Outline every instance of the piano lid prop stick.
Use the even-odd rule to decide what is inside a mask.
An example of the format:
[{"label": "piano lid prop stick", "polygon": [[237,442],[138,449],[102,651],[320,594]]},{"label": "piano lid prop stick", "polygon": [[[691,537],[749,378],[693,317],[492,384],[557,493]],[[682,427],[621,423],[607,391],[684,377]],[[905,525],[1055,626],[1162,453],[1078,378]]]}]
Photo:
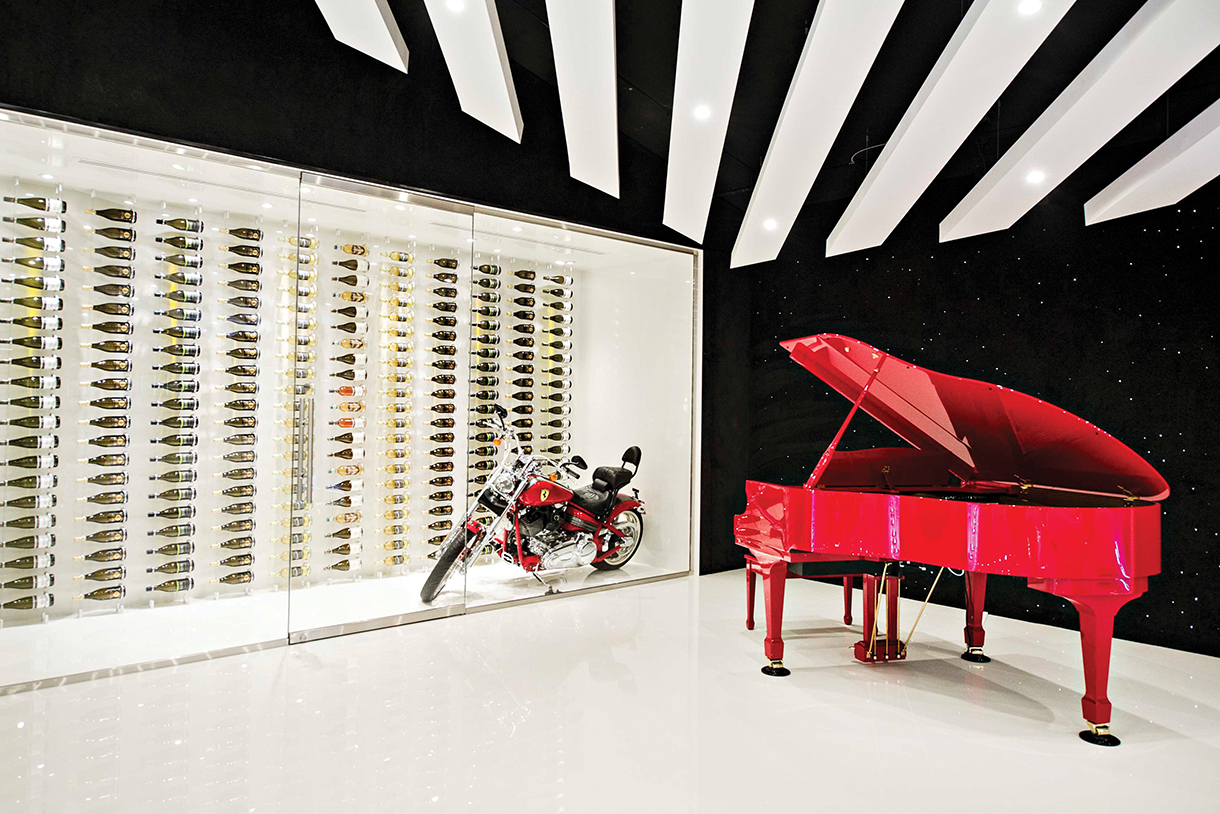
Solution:
[{"label": "piano lid prop stick", "polygon": [[836,435],[826,450],[805,484],[805,489],[814,489],[828,465],[847,427],[856,413],[862,401],[876,379],[882,366],[889,357],[889,353],[882,353],[879,360],[870,377],[858,396]]},{"label": "piano lid prop stick", "polygon": [[886,583],[886,577],[889,563],[885,563],[883,567],[883,571],[878,583],[874,600],[873,622],[867,654],[870,659],[874,656],[878,625],[878,620],[880,608],[880,599]]},{"label": "piano lid prop stick", "polygon": [[926,607],[938,583],[941,576],[946,569],[943,565],[939,570],[934,580],[933,584],[929,590],[913,624],[912,628],[902,646],[900,653],[905,653],[908,645],[912,637]]}]

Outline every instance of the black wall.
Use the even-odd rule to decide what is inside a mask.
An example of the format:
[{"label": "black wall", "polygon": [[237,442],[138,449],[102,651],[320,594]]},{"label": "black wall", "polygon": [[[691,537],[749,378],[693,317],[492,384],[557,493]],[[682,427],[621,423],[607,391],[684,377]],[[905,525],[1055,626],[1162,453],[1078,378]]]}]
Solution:
[{"label": "black wall", "polygon": [[[1094,422],[1148,457],[1174,489],[1165,506],[1163,574],[1117,619],[1119,636],[1220,655],[1220,633],[1206,623],[1220,611],[1216,456],[1217,345],[1213,315],[1220,197],[1212,185],[1177,207],[1084,229],[1080,204],[1218,95],[1220,73],[1214,57],[1008,232],[940,245],[935,226],[980,175],[1139,4],[1125,0],[1106,6],[1104,24],[1090,18],[1058,34],[1028,68],[1035,81],[1008,98],[1004,117],[989,118],[882,249],[824,260],[824,241],[868,167],[846,157],[891,129],[906,102],[873,115],[869,104],[852,113],[824,175],[777,262],[730,272],[727,259],[757,166],[803,38],[795,7],[810,15],[813,3],[765,4],[756,11],[728,146],[749,160],[726,158],[707,233],[705,265],[702,563],[706,572],[741,564],[730,530],[746,477],[785,483],[802,482],[846,413],[847,404],[784,355],[777,340],[823,332],[843,332],[934,370],[997,382],[1039,396]],[[0,35],[0,104],[17,107],[671,241],[686,242],[660,225],[666,169],[651,118],[667,126],[657,80],[650,99],[631,83],[620,83],[622,195],[616,200],[569,178],[557,94],[535,2],[500,2],[526,131],[519,146],[461,113],[422,3],[391,2],[412,51],[407,77],[334,41],[314,3],[128,3],[63,2],[8,5]],[[932,30],[909,12],[912,50],[886,51],[860,97],[868,100],[896,81],[895,98],[908,99],[953,28],[960,3]],[[672,66],[677,16],[667,5],[663,25],[641,25],[639,4],[624,0],[619,15],[620,74],[632,53]],[[1001,614],[1075,627],[1075,612],[1053,597],[1024,589],[1022,581],[994,578],[988,608]],[[860,415],[848,445],[893,445],[894,436]],[[938,589],[941,601],[960,602],[960,584]],[[927,576],[910,572],[913,593],[920,594]],[[779,95],[750,93],[769,82]]]}]

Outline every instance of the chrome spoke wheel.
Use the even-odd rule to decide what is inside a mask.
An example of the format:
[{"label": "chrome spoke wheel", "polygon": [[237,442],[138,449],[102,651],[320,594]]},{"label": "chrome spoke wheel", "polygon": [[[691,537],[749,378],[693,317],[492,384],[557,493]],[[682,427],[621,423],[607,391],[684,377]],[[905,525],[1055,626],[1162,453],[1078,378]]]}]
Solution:
[{"label": "chrome spoke wheel", "polygon": [[609,524],[622,535],[621,539],[607,531],[608,543],[612,544],[617,541],[620,548],[604,560],[601,563],[612,568],[617,568],[629,561],[638,549],[642,538],[643,528],[643,521],[641,516],[634,508],[622,512]]}]

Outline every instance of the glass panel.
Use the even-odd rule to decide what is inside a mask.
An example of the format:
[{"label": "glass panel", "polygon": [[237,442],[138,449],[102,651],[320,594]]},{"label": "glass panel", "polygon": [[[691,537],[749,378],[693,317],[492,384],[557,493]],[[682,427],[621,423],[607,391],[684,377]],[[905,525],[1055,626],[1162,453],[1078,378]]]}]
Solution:
[{"label": "glass panel", "polygon": [[[0,359],[5,362],[0,389],[0,439],[4,444],[0,516],[0,686],[284,639],[288,605],[254,536],[288,515],[269,490],[255,490],[254,467],[271,468],[275,459],[276,393],[283,382],[268,324],[274,322],[273,304],[265,293],[233,286],[236,280],[259,284],[269,221],[294,219],[298,184],[295,173],[235,158],[9,112],[0,114],[1,272]],[[226,356],[238,346],[262,359]]]},{"label": "glass panel", "polygon": [[[691,562],[692,462],[695,324],[694,254],[551,224],[480,213],[475,215],[475,282],[494,277],[478,273],[477,268],[499,268],[500,315],[492,322],[474,330],[499,336],[499,370],[472,371],[471,377],[493,376],[477,385],[489,399],[472,398],[472,404],[499,403],[508,413],[506,421],[529,455],[546,461],[539,473],[557,475],[558,483],[540,482],[550,504],[521,513],[522,542],[502,528],[490,534],[503,548],[485,549],[467,572],[467,606],[486,604],[689,571]],[[622,487],[593,478],[595,467],[636,468],[623,462],[626,450],[637,445],[642,453],[638,476]],[[565,474],[555,464],[582,455],[590,468]],[[471,466],[496,459],[481,440]],[[637,490],[644,507],[636,509],[621,501],[635,500]],[[471,493],[484,487],[472,481]],[[567,500],[568,488],[580,491]],[[624,537],[605,527],[613,524]]]},{"label": "glass panel", "polygon": [[294,556],[303,573],[293,580],[290,627],[296,640],[461,610],[462,582],[460,576],[433,602],[424,604],[419,594],[435,553],[461,509],[460,475],[465,453],[467,318],[472,218],[468,208],[451,206],[394,190],[309,175],[302,182],[296,280],[298,312],[297,400],[303,424],[294,459],[299,461]]}]

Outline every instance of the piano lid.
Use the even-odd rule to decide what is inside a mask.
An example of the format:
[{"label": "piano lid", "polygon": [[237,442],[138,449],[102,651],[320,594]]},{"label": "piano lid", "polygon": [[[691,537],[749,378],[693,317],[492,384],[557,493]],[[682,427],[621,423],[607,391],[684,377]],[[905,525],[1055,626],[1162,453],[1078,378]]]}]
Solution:
[{"label": "piano lid", "polygon": [[842,335],[824,334],[781,342],[793,359],[854,403],[880,363],[880,369],[859,407],[919,450],[945,450],[961,463],[953,472],[964,481],[989,481],[1120,496],[1132,496],[1151,501],[1163,500],[1169,493],[1168,484],[1152,466],[1120,441],[1081,418],[1041,400],[999,385],[937,373],[895,358],[863,342]]}]

